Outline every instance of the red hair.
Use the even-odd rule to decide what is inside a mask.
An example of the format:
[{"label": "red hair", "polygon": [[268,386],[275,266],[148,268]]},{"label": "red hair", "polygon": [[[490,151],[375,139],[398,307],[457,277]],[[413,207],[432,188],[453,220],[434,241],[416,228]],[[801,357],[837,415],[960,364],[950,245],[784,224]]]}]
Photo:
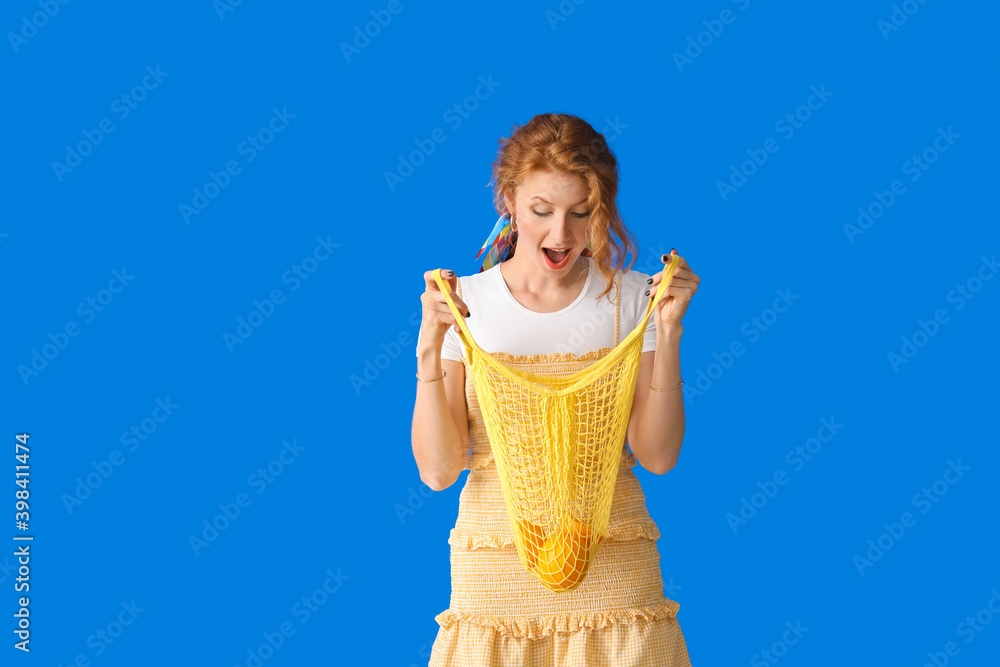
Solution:
[{"label": "red hair", "polygon": [[[497,157],[492,165],[494,204],[499,215],[506,214],[505,194],[512,203],[517,189],[527,174],[535,169],[566,172],[580,176],[588,189],[587,202],[590,210],[589,231],[592,256],[607,285],[600,297],[610,293],[615,269],[627,270],[634,264],[637,253],[637,241],[625,226],[617,209],[618,171],[617,162],[604,137],[585,121],[575,115],[546,113],[536,115],[523,126],[514,126],[511,136],[500,138]],[[508,256],[513,256],[516,247],[517,232],[510,232],[511,249]],[[626,266],[625,261],[628,250],[633,254]]]}]

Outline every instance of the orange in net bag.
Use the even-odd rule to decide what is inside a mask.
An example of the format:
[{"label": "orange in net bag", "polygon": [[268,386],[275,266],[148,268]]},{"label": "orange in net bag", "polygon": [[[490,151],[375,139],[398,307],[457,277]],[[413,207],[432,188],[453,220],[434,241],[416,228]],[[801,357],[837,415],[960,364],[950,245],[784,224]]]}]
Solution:
[{"label": "orange in net bag", "polygon": [[500,480],[516,549],[523,566],[549,589],[558,592],[573,590],[581,584],[607,534],[622,445],[625,440],[645,331],[650,317],[676,270],[680,256],[671,254],[662,279],[640,322],[614,349],[591,365],[568,376],[541,375],[505,365],[477,345],[451,296],[448,284],[438,271],[433,274],[460,328],[460,339],[465,349],[466,371],[471,375]]}]

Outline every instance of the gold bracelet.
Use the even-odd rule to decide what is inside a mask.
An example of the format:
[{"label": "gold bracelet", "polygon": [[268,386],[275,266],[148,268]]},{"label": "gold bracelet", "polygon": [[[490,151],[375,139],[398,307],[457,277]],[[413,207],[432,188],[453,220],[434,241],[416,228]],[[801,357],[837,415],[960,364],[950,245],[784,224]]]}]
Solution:
[{"label": "gold bracelet", "polygon": [[419,374],[415,374],[419,382],[432,382],[436,381],[441,380],[445,377],[447,373],[443,368],[442,371],[442,376],[438,378],[436,378],[432,380],[422,380],[419,378]]},{"label": "gold bracelet", "polygon": [[649,386],[652,390],[660,392],[678,388],[684,384],[683,379],[679,384],[675,386],[662,389],[658,389],[654,388],[651,384]]}]

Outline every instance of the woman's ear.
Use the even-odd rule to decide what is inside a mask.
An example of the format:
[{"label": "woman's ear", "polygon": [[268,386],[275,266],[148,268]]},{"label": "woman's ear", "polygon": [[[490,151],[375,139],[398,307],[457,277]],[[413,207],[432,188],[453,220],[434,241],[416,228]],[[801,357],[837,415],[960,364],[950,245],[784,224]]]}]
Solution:
[{"label": "woman's ear", "polygon": [[515,203],[509,191],[505,191],[503,199],[506,210],[512,220],[515,216]]}]

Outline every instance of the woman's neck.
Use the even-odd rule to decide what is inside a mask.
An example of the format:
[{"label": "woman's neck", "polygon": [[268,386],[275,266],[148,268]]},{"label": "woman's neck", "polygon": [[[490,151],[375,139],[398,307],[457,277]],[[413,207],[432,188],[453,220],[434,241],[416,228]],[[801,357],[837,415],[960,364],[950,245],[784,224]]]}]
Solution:
[{"label": "woman's neck", "polygon": [[[550,277],[543,274],[523,256],[515,252],[514,256],[498,265],[497,269],[501,270],[501,276],[510,291],[522,305],[538,312],[555,312],[571,304],[580,294],[586,282],[590,268],[590,260],[581,254],[569,271],[562,277]],[[520,256],[522,261],[517,261]]]}]

